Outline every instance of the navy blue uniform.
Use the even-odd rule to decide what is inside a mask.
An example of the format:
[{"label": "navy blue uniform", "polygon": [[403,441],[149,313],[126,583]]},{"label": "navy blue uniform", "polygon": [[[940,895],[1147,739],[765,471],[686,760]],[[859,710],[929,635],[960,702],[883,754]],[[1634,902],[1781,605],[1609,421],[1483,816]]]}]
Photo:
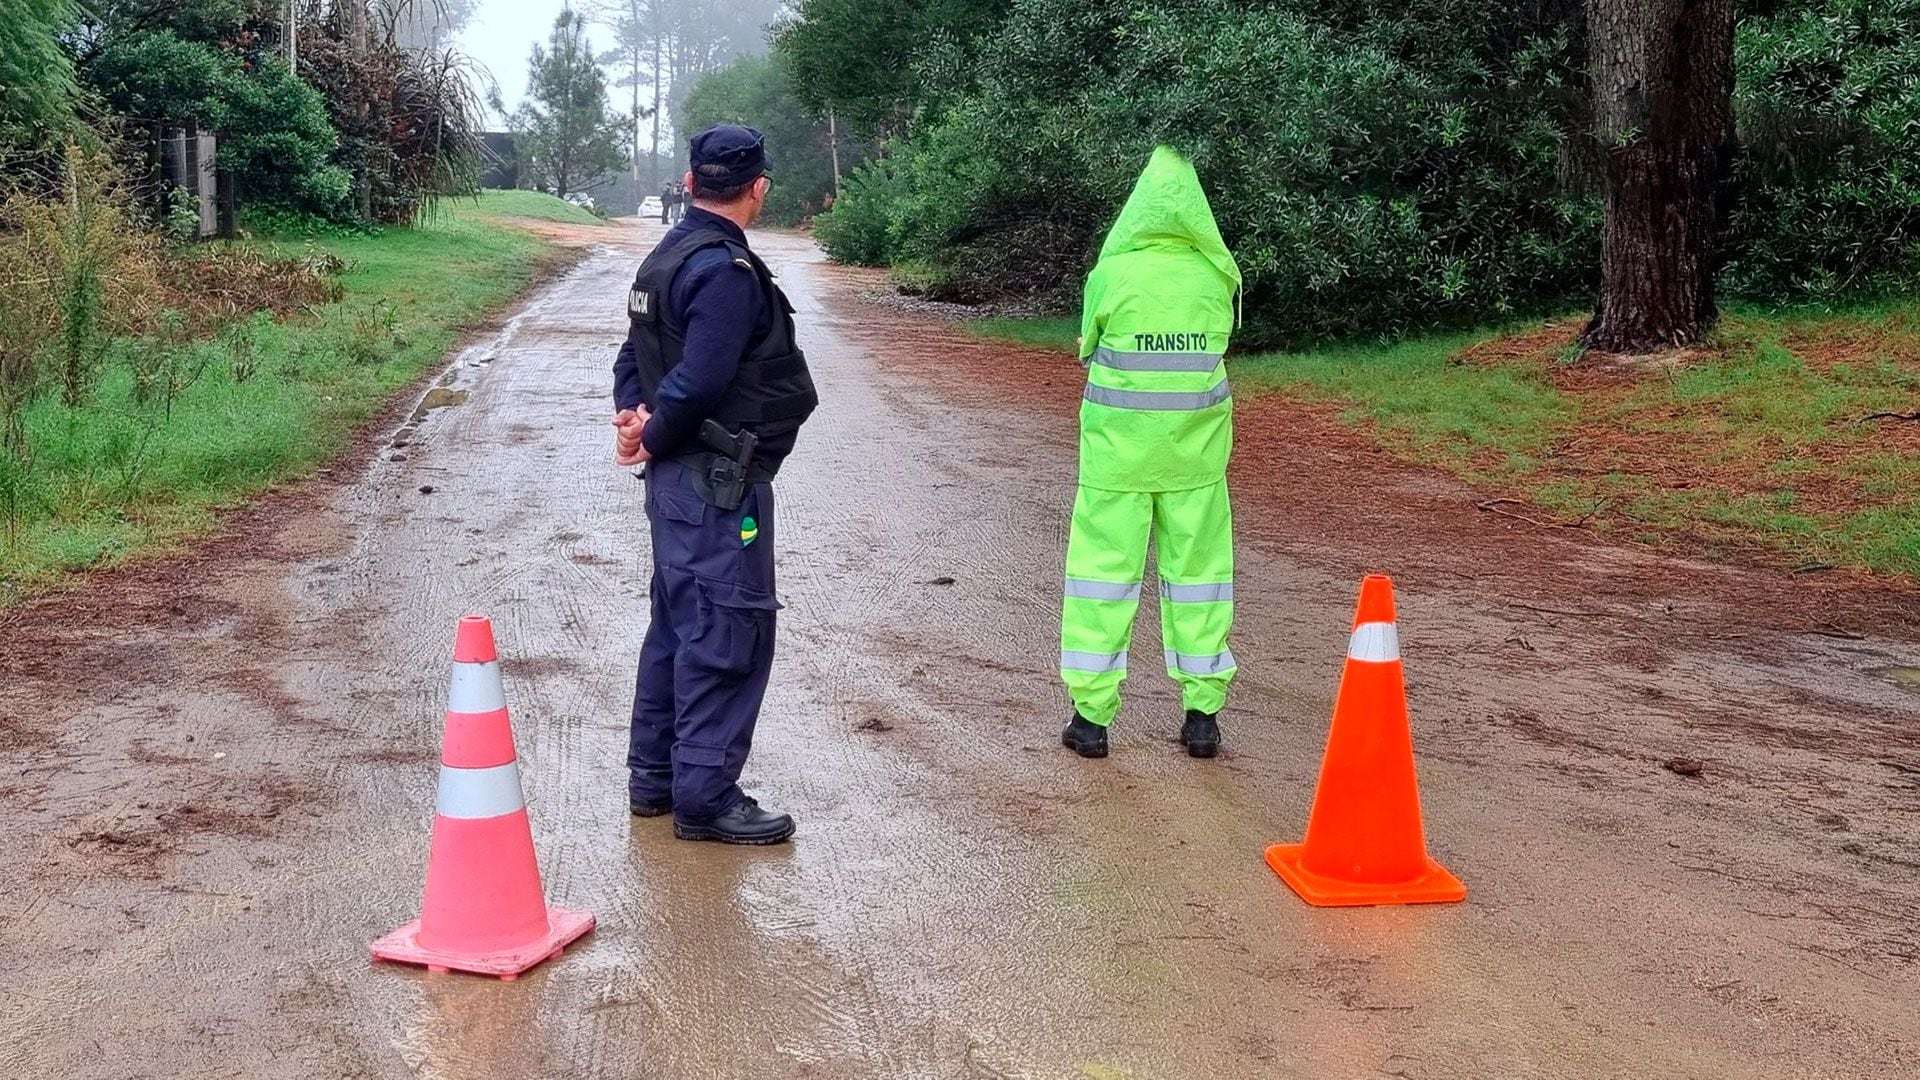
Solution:
[{"label": "navy blue uniform", "polygon": [[722,814],[745,798],[737,783],[749,751],[773,660],[776,622],[775,507],[770,475],[793,448],[797,423],[764,425],[755,478],[738,508],[713,506],[699,481],[700,427],[707,418],[728,414],[723,402],[743,384],[742,368],[766,342],[791,339],[791,324],[783,300],[746,249],[744,233],[728,219],[695,207],[660,243],[663,252],[705,231],[728,241],[688,255],[659,299],[667,309],[646,320],[684,328],[678,361],[649,389],[631,335],[615,364],[615,401],[622,410],[646,404],[653,414],[641,437],[652,457],[646,471],[646,502],[655,564],[651,588],[651,619],[639,662],[628,761],[632,799],[637,803],[671,800],[678,819],[698,822]]}]

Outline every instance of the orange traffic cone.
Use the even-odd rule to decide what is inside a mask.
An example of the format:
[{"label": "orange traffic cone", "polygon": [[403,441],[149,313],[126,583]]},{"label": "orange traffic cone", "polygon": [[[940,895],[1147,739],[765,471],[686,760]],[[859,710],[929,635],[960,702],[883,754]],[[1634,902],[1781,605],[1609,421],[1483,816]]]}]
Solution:
[{"label": "orange traffic cone", "polygon": [[431,971],[459,970],[511,979],[561,951],[595,925],[594,915],[546,906],[517,767],[517,761],[491,624],[484,616],[468,616],[458,624],[436,808],[421,918],[372,943],[375,959],[428,966]]},{"label": "orange traffic cone", "polygon": [[1465,898],[1465,886],[1426,853],[1390,578],[1369,574],[1363,584],[1316,795],[1303,844],[1269,846],[1265,860],[1304,900],[1316,906],[1356,906],[1459,901]]}]

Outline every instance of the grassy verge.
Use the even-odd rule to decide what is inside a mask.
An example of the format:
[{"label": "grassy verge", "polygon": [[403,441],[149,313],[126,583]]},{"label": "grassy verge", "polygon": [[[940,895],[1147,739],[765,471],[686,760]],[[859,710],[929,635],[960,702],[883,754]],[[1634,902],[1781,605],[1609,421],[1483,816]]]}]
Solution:
[{"label": "grassy verge", "polygon": [[[1408,461],[1443,469],[1496,496],[1531,502],[1540,513],[1632,540],[1716,556],[1748,555],[1796,566],[1832,564],[1920,577],[1920,422],[1866,417],[1920,410],[1920,303],[1885,303],[1843,314],[1735,310],[1707,347],[1644,360],[1582,355],[1574,344],[1578,318],[1503,330],[1422,337],[1384,346],[1342,346],[1238,358],[1233,364],[1238,395],[1272,393],[1325,406]],[[1075,328],[1061,319],[977,322],[974,332],[1047,348],[1071,349]]]},{"label": "grassy verge", "polygon": [[489,189],[481,192],[476,200],[455,200],[450,202],[457,215],[462,213],[583,225],[606,225],[605,221],[583,208],[542,193],[529,191]]},{"label": "grassy verge", "polygon": [[[259,315],[239,333],[186,345],[179,365],[198,376],[170,403],[135,404],[133,365],[110,359],[108,371],[85,405],[69,408],[49,398],[32,407],[27,417],[34,452],[12,541],[0,533],[0,606],[37,591],[75,570],[109,565],[170,547],[212,528],[219,513],[279,483],[309,473],[345,448],[357,427],[379,412],[396,392],[441,359],[465,331],[534,281],[555,249],[522,231],[500,227],[496,214],[545,200],[554,216],[578,209],[528,192],[511,199],[447,204],[428,226],[286,243],[295,252],[308,242],[344,260],[342,298],[280,323]],[[119,342],[113,357],[132,356],[140,343]]]}]

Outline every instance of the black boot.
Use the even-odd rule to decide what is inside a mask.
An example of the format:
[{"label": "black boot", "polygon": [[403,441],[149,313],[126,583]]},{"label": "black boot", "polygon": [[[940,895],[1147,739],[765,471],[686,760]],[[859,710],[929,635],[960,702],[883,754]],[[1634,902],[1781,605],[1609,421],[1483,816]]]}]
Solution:
[{"label": "black boot", "polygon": [[1181,734],[1181,741],[1193,758],[1212,758],[1217,754],[1221,739],[1219,726],[1215,715],[1203,713],[1196,710],[1188,710]]},{"label": "black boot", "polygon": [[1062,733],[1062,744],[1085,758],[1105,758],[1108,754],[1108,735],[1107,728],[1087,721],[1076,713]]},{"label": "black boot", "polygon": [[673,806],[671,797],[667,797],[651,799],[643,799],[630,796],[630,811],[635,817],[650,818],[656,818],[672,812]]},{"label": "black boot", "polygon": [[706,840],[739,845],[770,845],[786,841],[795,831],[794,819],[790,815],[763,810],[753,798],[744,798],[728,810],[708,821],[692,822],[675,817],[675,834],[681,840]]}]

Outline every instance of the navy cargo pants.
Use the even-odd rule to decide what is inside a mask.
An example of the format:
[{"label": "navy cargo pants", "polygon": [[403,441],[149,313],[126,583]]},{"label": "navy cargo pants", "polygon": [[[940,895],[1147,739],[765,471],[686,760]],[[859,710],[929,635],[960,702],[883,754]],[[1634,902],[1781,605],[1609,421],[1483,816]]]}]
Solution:
[{"label": "navy cargo pants", "polygon": [[677,818],[698,823],[729,810],[744,797],[737,783],[748,755],[774,657],[777,604],[774,569],[774,504],[771,484],[754,485],[740,508],[728,513],[706,504],[694,487],[695,470],[677,461],[649,463],[646,472],[646,501],[655,565],[651,588],[651,619],[640,656],[628,761],[631,792],[636,801],[672,798]]}]

